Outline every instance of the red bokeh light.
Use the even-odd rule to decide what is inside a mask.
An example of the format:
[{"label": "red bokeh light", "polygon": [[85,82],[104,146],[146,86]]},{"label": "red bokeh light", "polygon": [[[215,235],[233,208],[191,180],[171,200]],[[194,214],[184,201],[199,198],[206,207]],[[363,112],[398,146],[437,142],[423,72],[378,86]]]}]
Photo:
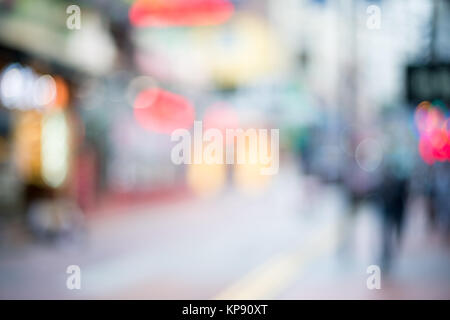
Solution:
[{"label": "red bokeh light", "polygon": [[432,153],[433,153],[431,145],[429,142],[429,140],[423,137],[421,137],[419,141],[419,147],[418,145],[419,151],[419,153],[424,162],[430,165],[434,163],[435,161],[435,159]]},{"label": "red bokeh light", "polygon": [[234,5],[228,0],[167,0],[163,1],[157,0],[137,0],[131,7],[129,11],[129,16],[131,24],[136,27],[157,26],[191,26],[214,25],[224,23],[230,18],[234,11]]},{"label": "red bokeh light", "polygon": [[170,134],[173,130],[181,128],[189,129],[193,124],[195,112],[191,103],[181,96],[158,88],[152,88],[141,92],[136,98],[134,104],[134,115],[136,120],[143,128],[160,133],[166,133]]}]

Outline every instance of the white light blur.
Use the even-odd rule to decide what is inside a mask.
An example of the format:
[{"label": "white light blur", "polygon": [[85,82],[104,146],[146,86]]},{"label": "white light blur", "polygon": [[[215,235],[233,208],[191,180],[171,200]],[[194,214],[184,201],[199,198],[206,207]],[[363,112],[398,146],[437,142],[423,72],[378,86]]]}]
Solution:
[{"label": "white light blur", "polygon": [[106,74],[113,68],[117,54],[117,50],[113,39],[99,17],[89,15],[85,13],[83,20],[83,27],[75,32],[70,33],[66,43],[65,52],[73,65],[87,72],[87,73],[99,75]]},{"label": "white light blur", "polygon": [[0,97],[1,101],[4,106],[9,108],[17,101],[21,98],[23,90],[24,83],[24,79],[21,71],[22,67],[18,64],[13,64],[4,69],[2,73],[0,83]]},{"label": "white light blur", "polygon": [[5,68],[2,72],[0,78],[0,100],[5,107],[12,109],[26,110],[33,109],[40,109],[50,104],[56,98],[56,83],[52,76],[48,75],[38,76],[33,70],[28,67],[24,67],[17,63],[14,63]]},{"label": "white light blur", "polygon": [[33,97],[34,103],[38,106],[45,106],[53,102],[56,96],[56,85],[55,81],[52,76],[48,75],[42,75],[35,81],[33,89]]},{"label": "white light blur", "polygon": [[377,140],[368,138],[363,140],[357,147],[355,151],[355,158],[360,168],[368,172],[374,171],[378,168],[382,161],[383,157],[383,150],[381,144]]},{"label": "white light blur", "polygon": [[69,147],[69,130],[66,117],[62,111],[60,111],[48,115],[43,119],[42,132],[41,157],[42,157],[42,176],[45,183],[54,188],[60,187],[64,182],[67,176],[68,171]]}]

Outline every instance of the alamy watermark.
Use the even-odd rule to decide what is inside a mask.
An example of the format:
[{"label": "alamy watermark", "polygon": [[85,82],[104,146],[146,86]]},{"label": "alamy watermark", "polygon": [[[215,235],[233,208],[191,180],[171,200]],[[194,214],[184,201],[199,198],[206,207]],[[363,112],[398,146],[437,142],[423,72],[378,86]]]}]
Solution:
[{"label": "alamy watermark", "polygon": [[172,149],[171,156],[172,162],[177,165],[184,164],[242,164],[261,165],[260,174],[265,175],[273,175],[278,173],[279,167],[279,129],[257,129],[253,128],[245,129],[227,129],[223,131],[215,128],[211,128],[203,130],[201,121],[194,121],[193,135],[186,129],[177,129],[172,132],[171,137],[171,141],[179,141]]},{"label": "alamy watermark", "polygon": [[366,272],[371,275],[368,277],[366,281],[366,285],[369,290],[377,289],[381,289],[381,270],[379,266],[377,265],[371,265],[367,267]]},{"label": "alamy watermark", "polygon": [[69,14],[69,15],[66,21],[66,25],[68,29],[72,30],[76,29],[77,30],[81,29],[81,10],[79,6],[77,5],[71,5],[66,8],[66,13]]},{"label": "alamy watermark", "polygon": [[369,15],[367,19],[366,24],[367,28],[371,30],[376,30],[381,29],[381,9],[379,6],[375,5],[371,5],[367,7],[366,12]]},{"label": "alamy watermark", "polygon": [[81,289],[81,270],[79,266],[77,265],[69,265],[66,270],[66,274],[70,274],[68,277],[66,281],[66,287],[70,290],[77,289],[77,290]]}]

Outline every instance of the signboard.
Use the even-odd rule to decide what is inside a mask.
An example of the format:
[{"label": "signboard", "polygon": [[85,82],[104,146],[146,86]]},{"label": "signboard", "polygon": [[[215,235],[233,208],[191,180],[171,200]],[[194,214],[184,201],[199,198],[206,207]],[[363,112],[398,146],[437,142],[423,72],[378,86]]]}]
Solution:
[{"label": "signboard", "polygon": [[407,96],[408,102],[416,105],[421,102],[426,100],[429,101],[433,101],[437,99],[441,100],[448,105],[450,102],[450,64],[431,64],[429,65],[411,65],[407,67]]}]

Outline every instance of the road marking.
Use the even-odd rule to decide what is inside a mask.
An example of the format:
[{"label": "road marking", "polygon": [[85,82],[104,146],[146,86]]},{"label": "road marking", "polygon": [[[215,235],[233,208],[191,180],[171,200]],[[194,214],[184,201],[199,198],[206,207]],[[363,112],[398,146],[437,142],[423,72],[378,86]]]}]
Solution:
[{"label": "road marking", "polygon": [[307,244],[293,251],[276,255],[270,259],[218,294],[214,299],[219,300],[249,300],[272,299],[290,284],[295,277],[305,270],[307,266],[317,258],[330,252],[335,248],[336,242],[336,230],[330,222],[326,228],[321,232],[315,235]]}]

